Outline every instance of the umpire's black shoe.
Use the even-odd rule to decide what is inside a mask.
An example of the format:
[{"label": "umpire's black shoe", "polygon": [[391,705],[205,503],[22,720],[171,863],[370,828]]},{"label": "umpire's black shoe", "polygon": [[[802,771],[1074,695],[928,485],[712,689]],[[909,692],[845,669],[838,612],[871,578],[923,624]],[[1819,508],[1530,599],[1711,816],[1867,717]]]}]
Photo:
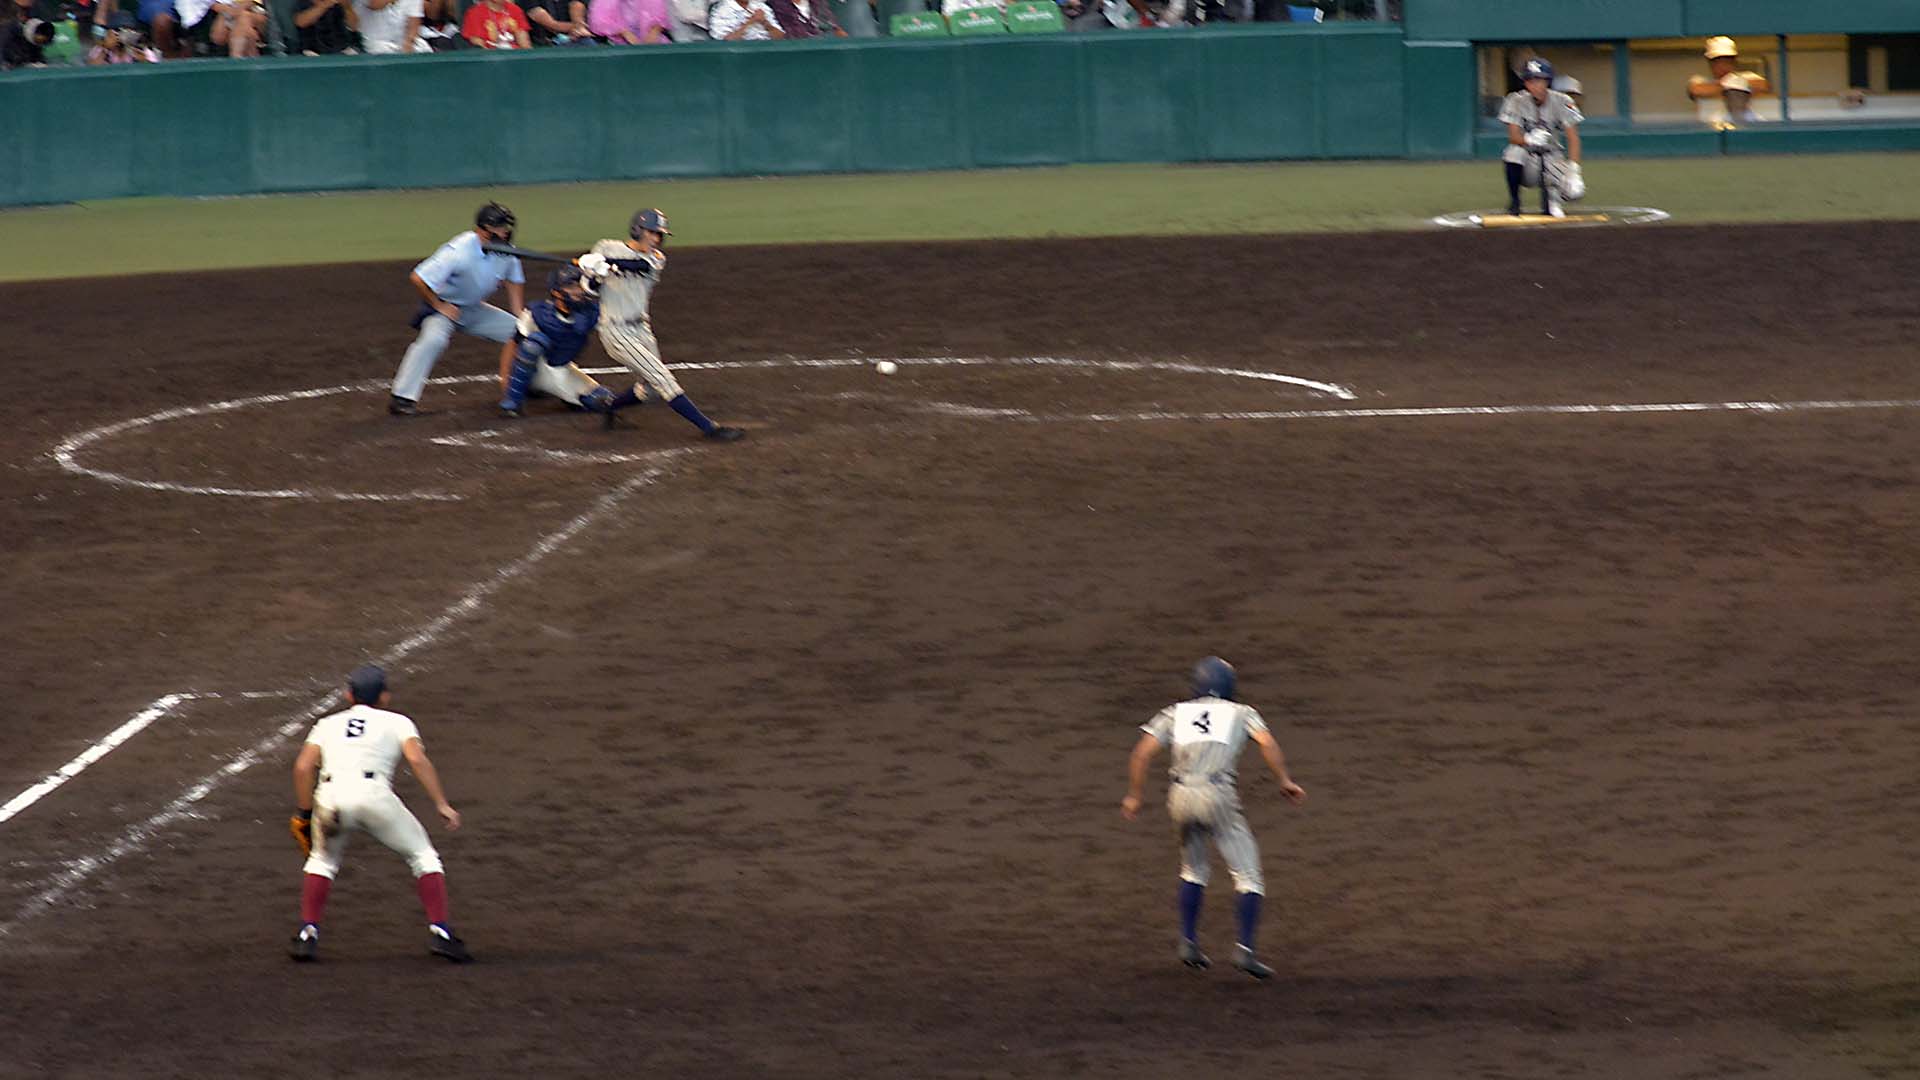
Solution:
[{"label": "umpire's black shoe", "polygon": [[1250,949],[1244,945],[1235,945],[1233,963],[1235,967],[1253,978],[1263,980],[1271,978],[1274,974],[1274,969],[1258,960]]},{"label": "umpire's black shoe", "polygon": [[1210,967],[1210,959],[1193,940],[1182,940],[1177,949],[1177,955],[1181,962],[1187,966],[1199,970],[1204,970]]},{"label": "umpire's black shoe", "polygon": [[400,417],[409,417],[418,415],[418,407],[416,401],[397,396],[391,396],[387,411],[390,415]]},{"label": "umpire's black shoe", "polygon": [[437,926],[430,927],[430,941],[429,950],[432,954],[456,963],[470,963],[475,959],[464,945],[461,939],[453,935],[450,929]]},{"label": "umpire's black shoe", "polygon": [[289,950],[292,959],[301,962],[310,962],[317,959],[318,929],[311,924],[305,924],[294,937]]},{"label": "umpire's black shoe", "polygon": [[705,433],[706,438],[714,441],[725,442],[737,441],[745,437],[746,432],[739,428],[724,426],[717,426]]}]

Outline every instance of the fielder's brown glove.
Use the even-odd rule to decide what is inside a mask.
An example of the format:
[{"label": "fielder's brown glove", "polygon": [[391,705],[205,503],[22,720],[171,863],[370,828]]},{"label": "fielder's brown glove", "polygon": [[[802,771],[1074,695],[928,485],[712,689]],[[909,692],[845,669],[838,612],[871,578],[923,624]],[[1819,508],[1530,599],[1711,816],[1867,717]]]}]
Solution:
[{"label": "fielder's brown glove", "polygon": [[289,820],[290,832],[303,855],[310,855],[312,850],[312,809],[296,810]]}]

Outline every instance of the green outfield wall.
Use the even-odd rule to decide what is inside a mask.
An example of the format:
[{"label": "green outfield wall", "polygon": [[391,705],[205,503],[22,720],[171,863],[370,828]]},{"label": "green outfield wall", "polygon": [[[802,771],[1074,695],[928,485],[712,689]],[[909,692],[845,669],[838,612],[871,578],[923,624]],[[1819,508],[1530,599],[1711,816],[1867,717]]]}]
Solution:
[{"label": "green outfield wall", "polygon": [[[412,57],[285,58],[8,73],[0,82],[0,205],[63,202],[137,195],[186,195],[600,179],[911,170],[1130,161],[1148,162],[1400,157],[1409,154],[1409,126],[1420,156],[1466,156],[1472,152],[1471,51],[1463,42],[1409,49],[1397,27],[1278,25],[1160,34],[1008,35],[1002,38],[681,45],[655,49],[566,49]],[[1408,70],[1452,87],[1409,102]]]}]

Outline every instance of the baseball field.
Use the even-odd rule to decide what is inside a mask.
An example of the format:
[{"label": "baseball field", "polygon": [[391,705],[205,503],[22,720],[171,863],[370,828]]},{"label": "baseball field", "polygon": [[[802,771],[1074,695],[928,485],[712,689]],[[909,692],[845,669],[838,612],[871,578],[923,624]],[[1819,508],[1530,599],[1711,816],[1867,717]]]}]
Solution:
[{"label": "baseball field", "polygon": [[[1920,198],[1913,155],[1595,163],[1596,200],[1672,211],[1670,224],[1552,231],[1431,229],[1431,215],[1499,204],[1493,164],[1133,168],[130,202],[0,212],[0,304],[12,359],[37,385],[0,401],[0,531],[8,550],[0,743],[0,1076],[1349,1077],[1895,1077],[1920,1075],[1920,698],[1910,674],[1920,647],[1920,384]],[[656,405],[614,430],[541,401],[518,423],[494,415],[496,347],[456,338],[414,419],[382,411],[412,306],[405,272],[492,196],[514,205],[524,245],[572,250],[658,204],[680,234],[653,313],[665,354],[702,408],[750,437],[712,446]],[[1288,807],[1249,755],[1241,785],[1266,866],[1265,983],[1174,961],[1177,852],[1155,775],[1141,821],[1118,813],[1136,727],[1183,693],[1185,668],[1208,652],[1232,658],[1310,799]],[[286,832],[293,751],[351,667],[385,663],[467,825],[434,834],[471,967],[430,958],[404,862],[363,839],[335,888],[317,965],[291,964],[301,861]],[[1219,961],[1233,936],[1227,875],[1217,868],[1199,933]]]}]

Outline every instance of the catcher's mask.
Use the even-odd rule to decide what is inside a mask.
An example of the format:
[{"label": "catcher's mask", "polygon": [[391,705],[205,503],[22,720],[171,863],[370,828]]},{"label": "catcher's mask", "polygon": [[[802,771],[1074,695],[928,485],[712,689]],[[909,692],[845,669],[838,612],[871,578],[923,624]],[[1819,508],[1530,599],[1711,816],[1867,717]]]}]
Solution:
[{"label": "catcher's mask", "polygon": [[[579,311],[594,302],[595,292],[592,281],[578,266],[569,265],[560,267],[548,275],[547,283],[550,294],[564,310]],[[577,296],[568,291],[576,287],[580,289],[581,295]]]},{"label": "catcher's mask", "polygon": [[1233,699],[1237,683],[1235,671],[1230,663],[1216,656],[1210,656],[1198,662],[1194,667],[1191,674],[1192,691],[1197,698],[1209,696],[1229,700]]}]

